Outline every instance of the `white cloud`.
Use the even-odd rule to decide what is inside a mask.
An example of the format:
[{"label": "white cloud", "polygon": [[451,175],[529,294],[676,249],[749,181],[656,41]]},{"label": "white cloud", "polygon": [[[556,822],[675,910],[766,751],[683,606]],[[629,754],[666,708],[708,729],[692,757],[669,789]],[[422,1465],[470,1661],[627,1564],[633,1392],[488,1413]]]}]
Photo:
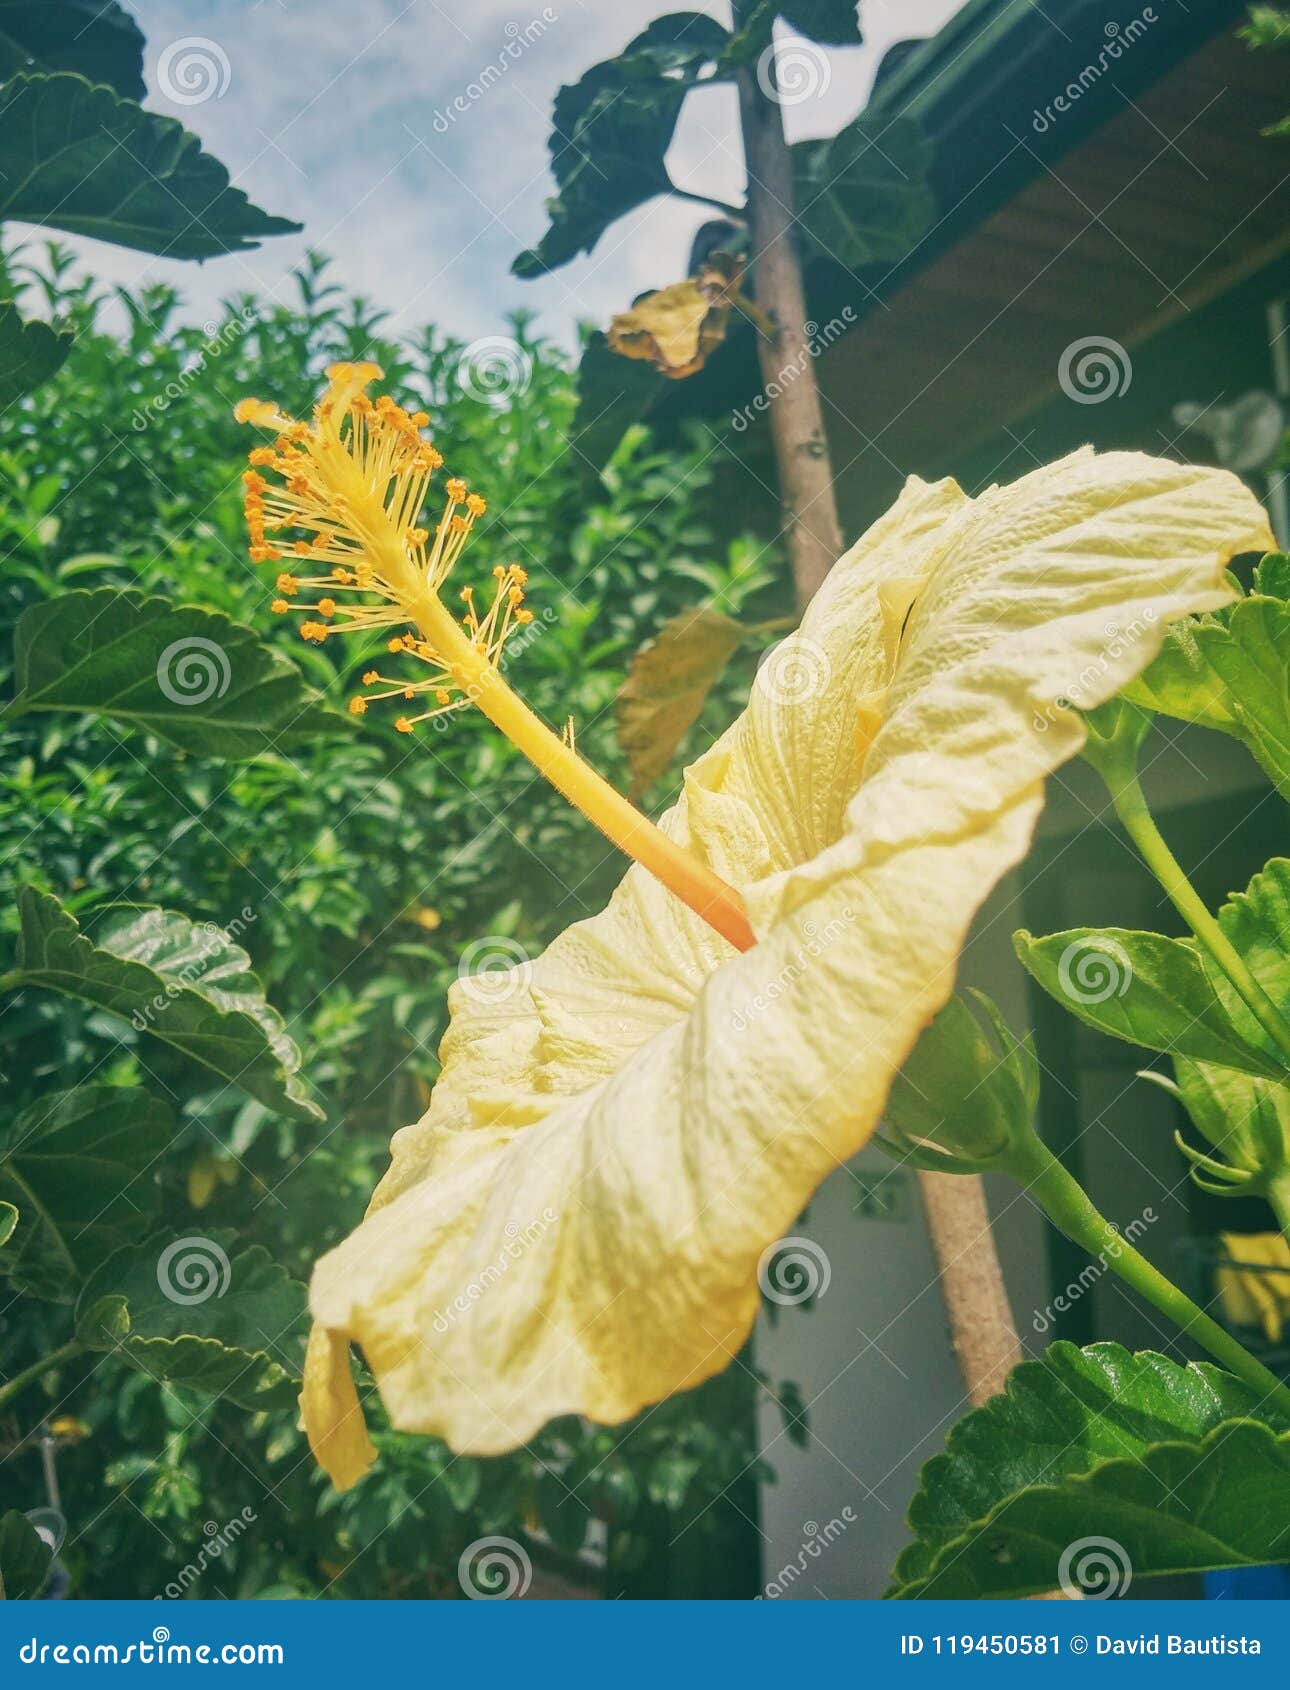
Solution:
[{"label": "white cloud", "polygon": [[[220,296],[249,288],[286,294],[286,273],[308,244],[333,255],[335,279],[392,312],[396,330],[431,321],[466,339],[496,331],[506,311],[523,306],[537,311],[544,331],[568,345],[579,317],[602,321],[637,293],[680,276],[693,232],[709,213],[687,201],[655,201],[610,228],[593,253],[534,283],[509,275],[512,257],[543,231],[543,200],[552,191],[546,148],[552,99],[558,87],[614,52],[666,6],[663,0],[473,0],[468,8],[439,0],[133,0],[148,42],[149,105],[185,121],[260,205],[303,222],[304,234],[196,267],[85,241],[76,243],[97,275],[129,285],[164,279],[181,288],[193,318],[207,318]],[[828,92],[787,110],[790,136],[830,133],[863,105],[875,65],[890,40],[935,29],[961,0],[865,0],[866,46],[831,52]],[[742,197],[743,172],[733,91],[722,86],[690,97],[668,158],[678,185],[731,200]],[[217,43],[229,61],[228,87],[220,97],[185,106],[167,100],[158,87],[157,58],[172,42],[195,35]],[[716,0],[704,8],[728,23],[728,7]]]}]

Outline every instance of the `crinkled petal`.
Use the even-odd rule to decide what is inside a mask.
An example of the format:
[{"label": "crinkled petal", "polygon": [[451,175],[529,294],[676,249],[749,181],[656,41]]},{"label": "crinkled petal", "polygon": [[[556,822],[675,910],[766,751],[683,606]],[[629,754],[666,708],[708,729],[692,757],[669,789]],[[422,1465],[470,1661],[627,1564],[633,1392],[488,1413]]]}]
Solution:
[{"label": "crinkled petal", "polygon": [[816,668],[814,685],[760,678],[746,713],[694,767],[665,826],[744,890],[760,943],[738,956],[641,870],[630,871],[604,913],[571,929],[513,978],[507,1001],[480,1006],[458,987],[440,1080],[425,1120],[395,1136],[393,1165],[361,1227],[317,1265],[311,1303],[321,1325],[360,1344],[396,1427],[439,1434],[460,1451],[511,1449],[561,1412],[613,1422],[722,1368],[745,1339],[758,1308],[757,1263],[827,1174],[864,1144],[880,1118],[892,1077],[950,990],[975,911],[1029,846],[1047,774],[1080,749],[1083,728],[1063,699],[1088,707],[1108,697],[1155,656],[1168,618],[1225,602],[1224,567],[1235,553],[1271,542],[1260,506],[1233,475],[1133,456],[1083,454],[970,502],[951,484],[912,484],[891,514],[839,563],[784,653]]},{"label": "crinkled petal", "polygon": [[314,1456],[339,1490],[349,1489],[363,1476],[378,1456],[368,1434],[352,1376],[349,1341],[317,1324],[311,1331],[306,1351],[300,1401],[302,1419]]}]

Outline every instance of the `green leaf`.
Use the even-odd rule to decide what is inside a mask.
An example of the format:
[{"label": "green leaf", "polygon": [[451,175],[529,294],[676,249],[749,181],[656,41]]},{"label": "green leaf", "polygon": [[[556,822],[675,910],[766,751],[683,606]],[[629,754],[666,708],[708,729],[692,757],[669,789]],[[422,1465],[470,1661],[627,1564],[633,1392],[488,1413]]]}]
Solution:
[{"label": "green leaf", "polygon": [[1024,930],[1014,933],[1014,946],[1023,965],[1046,991],[1080,1020],[1102,1032],[1145,1047],[1231,1067],[1267,1078],[1281,1079],[1284,1066],[1256,1040],[1247,1041],[1234,1025],[1230,1011],[1218,994],[1194,942],[1127,930],[1081,928],[1036,939]]},{"label": "green leaf", "polygon": [[718,59],[729,38],[728,33],[707,14],[681,11],[656,20],[617,57],[591,67],[576,84],[562,86],[556,98],[549,147],[558,194],[546,203],[550,226],[537,247],[520,254],[511,267],[517,276],[531,278],[545,273],[592,249],[608,225],[647,200],[673,188],[663,161],[684,99],[705,65]]},{"label": "green leaf", "polygon": [[1254,576],[1254,593],[1283,600],[1290,599],[1290,555],[1281,551],[1265,554],[1256,566]]},{"label": "green leaf", "polygon": [[679,1450],[664,1450],[652,1463],[647,1478],[646,1489],[650,1500],[674,1513],[678,1512],[684,1504],[692,1483],[703,1465],[698,1457]]},{"label": "green leaf", "polygon": [[1216,913],[1219,926],[1279,1008],[1290,1008],[1290,858],[1271,858],[1251,880],[1244,891],[1232,894]]},{"label": "green leaf", "polygon": [[862,41],[856,0],[779,0],[777,11],[797,32],[817,41],[832,45],[857,45]]},{"label": "green leaf", "polygon": [[6,1246],[12,1237],[19,1219],[19,1210],[13,1205],[6,1201],[0,1201],[0,1247]]},{"label": "green leaf", "polygon": [[181,749],[202,755],[238,760],[273,752],[284,753],[347,726],[346,717],[330,710],[289,660],[260,642],[254,631],[217,612],[112,588],[74,591],[30,607],[19,620],[15,640],[16,695],[9,712],[67,710],[100,713],[159,735]]},{"label": "green leaf", "polygon": [[[77,1307],[78,1323],[85,1341],[112,1352],[160,1382],[226,1398],[248,1409],[291,1408],[299,1388],[300,1350],[306,1312],[306,1291],[258,1245],[235,1254],[233,1234],[213,1233],[205,1236],[175,1237],[165,1233],[116,1253],[88,1279]],[[128,1315],[128,1329],[122,1334],[121,1309]]]},{"label": "green leaf", "polygon": [[28,1600],[38,1598],[46,1580],[52,1555],[49,1547],[21,1512],[10,1510],[0,1516],[0,1575],[3,1579],[3,1593],[7,1600]]},{"label": "green leaf", "polygon": [[878,264],[890,265],[905,258],[931,226],[936,214],[936,201],[928,178],[933,154],[920,124],[912,118],[882,119],[863,114],[829,141],[801,141],[792,148],[799,231],[809,251],[855,270]]},{"label": "green leaf", "polygon": [[1255,594],[1232,607],[1225,617],[1202,620],[1193,633],[1201,655],[1225,690],[1226,699],[1241,737],[1283,797],[1290,801],[1290,604],[1279,598]]},{"label": "green leaf", "polygon": [[144,38],[136,23],[115,0],[0,0],[0,80],[24,71],[77,72],[96,83],[107,83],[126,99],[142,101],[146,94],[143,72]]},{"label": "green leaf", "polygon": [[1254,593],[1217,612],[1171,624],[1160,653],[1146,671],[1124,689],[1122,696],[1151,710],[1231,734],[1243,741],[1285,799],[1290,796],[1290,558],[1276,552],[1265,557],[1256,568]]},{"label": "green leaf", "polygon": [[1159,654],[1141,675],[1124,687],[1119,696],[1142,708],[1240,737],[1240,729],[1228,698],[1226,687],[1209,664],[1197,640],[1198,619],[1181,619],[1169,625]]},{"label": "green leaf", "polygon": [[142,1089],[91,1085],[45,1095],[0,1129],[0,1193],[27,1216],[14,1246],[0,1249],[0,1269],[17,1289],[57,1301],[72,1302],[84,1276],[129,1238],[154,1224],[159,1200],[153,1163],[170,1142],[174,1123],[169,1107]]},{"label": "green leaf", "polygon": [[45,987],[96,1005],[126,1020],[268,1106],[300,1120],[322,1119],[322,1111],[311,1101],[298,1074],[299,1052],[286,1034],[280,1017],[267,1003],[245,953],[215,924],[196,925],[180,914],[157,909],[114,911],[92,940],[54,897],[27,886],[19,894],[20,933],[12,984]]},{"label": "green leaf", "polygon": [[60,229],[175,258],[203,258],[251,248],[264,236],[293,232],[300,226],[263,212],[230,183],[226,167],[201,150],[200,142],[173,119],[149,112],[74,73],[16,77],[0,88],[0,222],[13,220]]},{"label": "green leaf", "polygon": [[[1218,924],[1270,998],[1283,1013],[1290,1012],[1290,858],[1273,858],[1253,877],[1245,890],[1234,894],[1217,911]],[[1275,1046],[1217,963],[1204,951],[1200,953],[1210,980],[1231,1021],[1243,1039],[1274,1053]]]},{"label": "green leaf", "polygon": [[925,1465],[907,1518],[918,1539],[900,1555],[889,1594],[902,1598],[1017,1597],[1057,1589],[1062,1558],[1085,1538],[1110,1539],[1126,1558],[1133,1578],[1290,1559],[1290,1434],[1258,1422],[1259,1400],[1252,1388],[1208,1364],[1179,1365],[1151,1352],[1132,1354],[1116,1344],[1097,1344],[1083,1350],[1057,1342],[1041,1360],[1025,1362],[1010,1374],[1005,1392],[957,1423],[944,1452]]},{"label": "green leaf", "polygon": [[56,328],[38,319],[26,320],[12,301],[0,301],[0,408],[5,408],[52,377],[67,359],[74,337],[71,331]]}]

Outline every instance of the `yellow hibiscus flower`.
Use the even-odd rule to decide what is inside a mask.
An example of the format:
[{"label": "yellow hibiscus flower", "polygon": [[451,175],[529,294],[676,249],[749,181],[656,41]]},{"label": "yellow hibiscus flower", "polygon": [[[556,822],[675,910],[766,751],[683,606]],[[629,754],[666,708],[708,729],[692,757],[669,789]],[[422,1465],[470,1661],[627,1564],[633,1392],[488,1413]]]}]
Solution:
[{"label": "yellow hibiscus flower", "polygon": [[[1026,851],[1041,807],[1044,776],[1080,750],[1085,732],[1068,700],[1086,709],[1107,699],[1152,660],[1171,617],[1219,607],[1233,595],[1223,573],[1233,555],[1272,543],[1263,509],[1234,475],[1130,454],[1083,452],[971,500],[953,483],[910,480],[896,505],[837,564],[800,625],[762,664],[744,715],[685,773],[683,795],[659,826],[698,881],[667,887],[668,863],[632,866],[606,908],[503,977],[453,986],[441,1074],[425,1117],[394,1135],[391,1166],[358,1229],[316,1264],[302,1409],[314,1452],[339,1487],[355,1483],[374,1457],[351,1376],[349,1345],[359,1344],[396,1428],[439,1435],[460,1452],[511,1450],[565,1412],[613,1423],[722,1369],[744,1343],[758,1310],[757,1264],[826,1176],[860,1149],[878,1125],[893,1076],[953,987],[956,963],[976,910]],[[380,511],[398,528],[410,506],[369,475],[373,504],[359,521],[355,486],[339,513],[278,512],[282,521],[332,523],[353,555],[384,545],[393,561],[377,570],[382,613],[413,621],[431,639],[422,606],[385,590],[397,566]],[[342,386],[331,413],[294,439],[312,467],[292,469],[302,498],[323,501],[325,470],[355,391]],[[446,640],[421,656],[459,676]],[[728,892],[720,935],[700,913]],[[742,908],[757,943],[745,950],[732,909]]]}]

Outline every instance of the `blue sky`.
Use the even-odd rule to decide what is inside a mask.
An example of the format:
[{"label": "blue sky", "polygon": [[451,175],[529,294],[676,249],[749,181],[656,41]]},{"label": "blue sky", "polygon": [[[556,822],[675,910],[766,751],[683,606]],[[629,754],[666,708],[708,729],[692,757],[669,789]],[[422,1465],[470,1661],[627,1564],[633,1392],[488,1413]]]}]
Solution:
[{"label": "blue sky", "polygon": [[[508,274],[515,252],[536,240],[544,227],[543,200],[552,190],[545,145],[556,88],[622,47],[647,21],[669,9],[667,0],[299,0],[131,0],[147,38],[148,106],[180,118],[229,168],[235,181],[267,209],[302,221],[305,234],[195,267],[85,241],[76,243],[99,276],[126,283],[163,279],[180,285],[199,320],[224,293],[250,287],[276,291],[307,243],[334,255],[336,278],[390,310],[395,333],[432,320],[465,340],[497,332],[506,311],[521,305],[536,310],[545,333],[569,344],[579,317],[602,322],[639,292],[682,276],[692,233],[709,213],[695,204],[659,199],[613,226],[592,254],[535,283]],[[933,32],[962,0],[864,0],[865,47],[829,52],[827,87],[785,110],[791,138],[831,133],[863,106],[880,53],[896,38]],[[690,96],[667,162],[678,185],[737,201],[744,185],[734,92],[722,86]],[[205,99],[179,85],[185,54],[195,54],[211,72]],[[473,100],[468,91],[486,66],[507,67]],[[729,0],[714,0],[703,8],[728,24]]]}]

